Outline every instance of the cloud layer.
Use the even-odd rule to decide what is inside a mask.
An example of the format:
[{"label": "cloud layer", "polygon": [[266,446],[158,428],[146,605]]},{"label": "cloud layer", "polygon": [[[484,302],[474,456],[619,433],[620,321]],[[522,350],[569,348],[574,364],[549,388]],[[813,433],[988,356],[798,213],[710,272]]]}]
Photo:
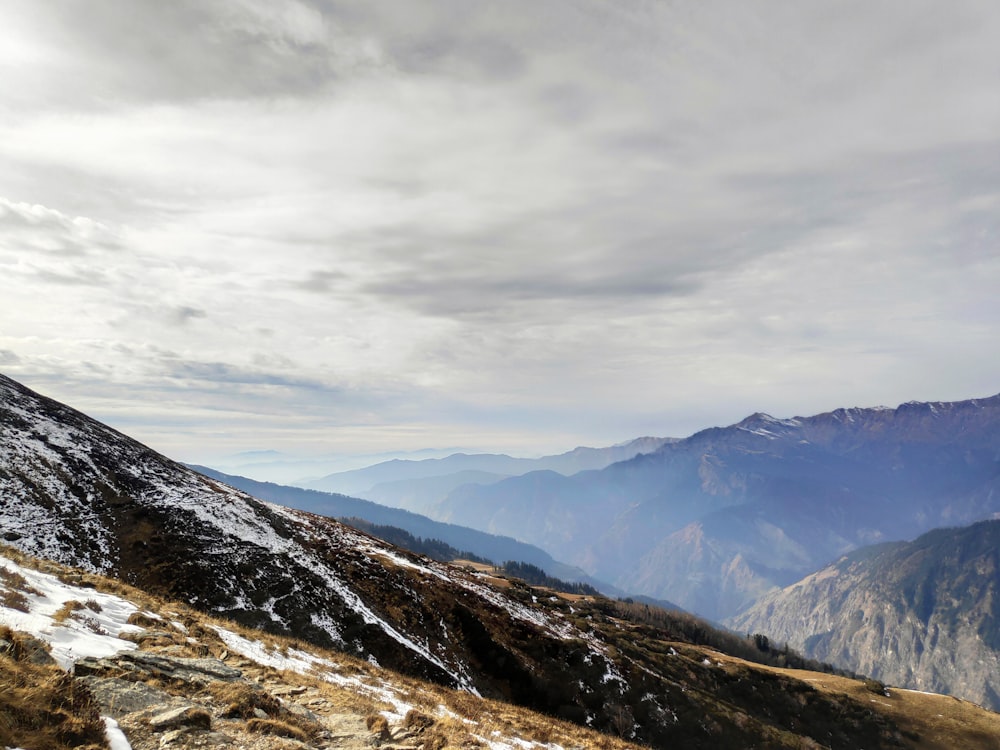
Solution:
[{"label": "cloud layer", "polygon": [[0,38],[0,352],[5,372],[109,419],[180,458],[200,459],[213,450],[274,447],[355,451],[453,445],[527,452],[610,442],[646,433],[679,435],[763,409],[784,416],[842,406],[983,396],[1000,390],[1000,363],[992,352],[1000,310],[1000,97],[1000,12],[983,3],[890,2],[837,4],[628,3],[306,2],[0,2],[5,16]]}]

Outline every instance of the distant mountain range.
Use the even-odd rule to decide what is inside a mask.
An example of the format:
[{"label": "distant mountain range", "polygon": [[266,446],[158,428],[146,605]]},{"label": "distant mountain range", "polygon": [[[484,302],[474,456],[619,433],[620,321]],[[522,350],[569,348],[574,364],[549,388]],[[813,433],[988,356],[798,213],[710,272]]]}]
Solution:
[{"label": "distant mountain range", "polygon": [[459,550],[469,551],[500,564],[507,561],[525,562],[537,566],[554,577],[569,581],[586,582],[608,590],[607,584],[596,581],[579,569],[556,561],[548,553],[533,545],[469,528],[436,521],[412,512],[345,495],[258,481],[244,477],[225,474],[210,468],[192,465],[196,471],[263,500],[333,518],[360,518],[373,524],[397,527],[423,539],[438,539]]},{"label": "distant mountain range", "polygon": [[300,483],[303,487],[355,496],[425,514],[430,511],[454,489],[468,483],[488,484],[533,471],[545,470],[567,475],[590,469],[600,469],[619,461],[630,459],[640,454],[652,452],[675,439],[669,438],[641,437],[622,444],[603,448],[579,447],[566,453],[533,459],[512,457],[504,454],[474,454],[456,453],[446,457],[417,460],[394,459],[359,469],[335,473],[319,479]]},{"label": "distant mountain range", "polygon": [[[55,401],[0,376],[0,539],[24,552],[109,575],[245,625],[336,648],[413,676],[503,700],[658,747],[914,747],[925,740],[932,746],[995,747],[996,734],[959,726],[975,715],[976,726],[995,726],[961,703],[959,720],[937,699],[812,671],[806,683],[784,667],[804,665],[785,640],[821,661],[838,662],[891,682],[955,693],[997,706],[1000,520],[931,532],[910,543],[885,543],[857,550],[863,540],[997,512],[1000,459],[997,419],[1000,397],[954,403],[906,404],[896,409],[853,409],[786,421],[757,414],[734,426],[704,431],[628,461],[567,477],[546,470],[455,493],[495,491],[509,482],[526,491],[516,504],[498,495],[493,517],[506,521],[520,511],[522,529],[572,537],[605,526],[588,552],[596,557],[602,545],[626,560],[628,544],[648,564],[651,550],[678,545],[665,571],[681,592],[694,581],[708,592],[712,573],[731,586],[716,594],[751,596],[756,585],[788,576],[841,545],[851,548],[833,564],[728,620],[745,636],[717,631],[701,620],[636,601],[573,596],[414,556],[323,516],[264,502],[216,479],[206,477]],[[33,594],[8,573],[0,583],[2,607],[22,606]],[[348,514],[371,503],[298,490],[318,502],[344,502]],[[6,634],[7,642],[27,643],[25,634]]]},{"label": "distant mountain range", "polygon": [[895,408],[853,408],[786,420],[757,413],[730,427],[706,429],[686,439],[666,443],[656,451],[594,471],[567,476],[539,470],[488,485],[464,485],[451,492],[434,515],[438,519],[520,539],[623,589],[673,601],[684,608],[718,620],[735,614],[769,591],[789,584],[857,547],[885,540],[912,538],[935,527],[980,521],[1000,511],[1000,396],[952,403],[908,403]]},{"label": "distant mountain range", "polygon": [[[751,639],[716,631],[700,620],[636,603],[567,596],[409,554],[322,516],[266,503],[175,462],[76,411],[0,375],[0,535],[19,551],[118,578],[157,596],[170,596],[210,615],[315,644],[330,646],[408,675],[479,694],[544,712],[539,734],[557,717],[653,747],[729,748],[764,747],[914,747],[909,738],[942,733],[913,707],[924,704],[951,715],[941,700],[909,695],[874,706],[863,683],[829,674],[778,671],[795,657]],[[170,654],[138,657],[143,665],[198,666],[228,675],[219,625],[158,623],[159,615],[144,612],[135,630],[162,628],[147,638],[160,643],[200,644],[219,659],[176,659]],[[285,641],[280,648],[226,635],[225,649],[276,663],[337,670],[339,666]],[[8,569],[0,582],[0,608],[26,612],[40,593]],[[115,680],[137,673],[129,662],[109,657],[88,667]],[[990,747],[978,729],[950,733],[964,747]],[[23,651],[33,636],[4,630],[5,643]],[[193,727],[175,736],[184,748],[197,746],[202,737]],[[221,718],[185,705],[202,729]],[[465,702],[475,733],[496,737]],[[164,691],[144,682],[132,685],[131,694],[156,692],[159,701]],[[142,720],[138,732],[160,744],[151,720]],[[396,695],[401,677],[385,672],[385,689]],[[518,747],[542,749],[550,740],[518,740]],[[991,716],[977,715],[977,727],[996,726]],[[102,605],[78,601],[80,611]],[[627,747],[610,739],[603,746]]]},{"label": "distant mountain range", "polygon": [[767,633],[773,642],[785,642],[815,659],[833,662],[894,684],[958,695],[1000,712],[1000,520],[991,520],[960,528],[934,530],[909,543],[887,543],[858,550],[794,584],[764,597],[748,610],[726,622],[740,631]]}]

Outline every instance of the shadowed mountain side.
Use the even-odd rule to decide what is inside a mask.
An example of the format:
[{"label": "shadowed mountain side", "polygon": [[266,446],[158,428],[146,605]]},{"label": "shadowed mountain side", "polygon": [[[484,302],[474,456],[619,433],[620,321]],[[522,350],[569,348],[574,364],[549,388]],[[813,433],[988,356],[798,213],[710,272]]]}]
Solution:
[{"label": "shadowed mountain side", "polygon": [[[111,716],[135,750],[227,748],[253,750],[323,748],[407,750],[435,748],[490,748],[638,750],[642,747],[710,748],[716,750],[880,747],[885,748],[995,750],[1000,717],[963,701],[897,690],[873,696],[871,683],[831,673],[779,667],[802,661],[789,651],[770,649],[761,635],[746,639],[712,630],[698,620],[623,602],[550,599],[536,611],[575,610],[591,627],[590,637],[607,638],[622,655],[643,665],[644,692],[620,702],[619,679],[604,679],[592,699],[609,701],[605,734],[504,702],[491,701],[407,677],[363,660],[325,651],[302,641],[262,634],[111,579],[33,559],[0,544],[0,715],[0,746],[54,749],[106,746],[103,715]],[[570,679],[604,676],[583,660]],[[525,597],[542,593],[514,583],[508,591]],[[642,745],[608,736],[626,734],[642,739]],[[589,725],[599,716],[583,714]]]},{"label": "shadowed mountain side", "polygon": [[811,658],[830,661],[904,687],[953,694],[1000,711],[1000,521],[993,520],[963,528],[934,530],[909,543],[888,543],[860,549],[796,583],[766,596],[747,611],[727,621],[735,629],[766,633],[775,642],[785,641]]},{"label": "shadowed mountain side", "polygon": [[621,588],[668,599],[710,618],[729,617],[764,591],[794,581],[849,550],[884,539],[911,538],[937,526],[981,520],[1000,510],[1000,396],[952,403],[906,403],[897,408],[843,409],[811,417],[780,420],[758,413],[731,427],[709,429],[628,461],[565,478],[552,472],[535,472],[486,486],[466,485],[453,491],[441,506],[441,520],[514,536]]}]

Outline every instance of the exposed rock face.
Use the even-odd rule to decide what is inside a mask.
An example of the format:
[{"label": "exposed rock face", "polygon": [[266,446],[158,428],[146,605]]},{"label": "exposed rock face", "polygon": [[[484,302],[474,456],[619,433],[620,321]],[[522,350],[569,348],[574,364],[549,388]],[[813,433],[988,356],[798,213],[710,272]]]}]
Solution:
[{"label": "exposed rock face", "polygon": [[843,409],[806,418],[778,419],[758,413],[731,427],[709,429],[626,462],[568,477],[541,471],[482,487],[468,485],[453,492],[439,512],[440,519],[517,537],[626,590],[669,600],[690,611],[718,619],[737,613],[765,591],[789,584],[855,548],[890,539],[912,538],[933,528],[983,520],[1000,511],[1000,396],[950,403],[906,403],[897,408]]},{"label": "exposed rock face", "polygon": [[896,685],[959,696],[1000,711],[1000,521],[986,521],[965,528],[935,530],[910,543],[892,543],[859,550],[797,583],[768,596],[742,614],[730,619],[727,624],[741,631],[766,633],[775,642],[785,641],[808,656],[847,667]]}]

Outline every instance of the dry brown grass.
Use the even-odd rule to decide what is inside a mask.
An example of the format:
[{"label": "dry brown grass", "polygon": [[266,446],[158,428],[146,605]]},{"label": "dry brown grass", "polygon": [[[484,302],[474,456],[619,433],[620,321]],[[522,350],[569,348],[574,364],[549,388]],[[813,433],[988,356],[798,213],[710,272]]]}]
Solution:
[{"label": "dry brown grass", "polygon": [[0,590],[0,605],[10,609],[28,613],[30,608],[28,600],[21,592],[16,590],[4,588]]},{"label": "dry brown grass", "polygon": [[[989,711],[975,704],[952,697],[918,692],[888,686],[889,696],[875,693],[868,681],[824,673],[755,665],[748,665],[754,668],[782,674],[805,682],[823,693],[845,695],[861,704],[887,716],[896,723],[916,750],[1000,750],[1000,714]],[[719,661],[726,665],[747,665],[749,664],[729,655],[712,652],[713,661]]]},{"label": "dry brown grass", "polygon": [[310,737],[308,733],[300,728],[286,721],[271,719],[264,719],[254,718],[247,721],[246,727],[248,731],[263,734],[294,739],[304,743],[309,741]]},{"label": "dry brown grass", "polygon": [[21,574],[0,565],[0,604],[8,608],[28,613],[30,606],[25,594],[40,595],[39,591],[30,586],[27,581]]},{"label": "dry brown grass", "polygon": [[[71,677],[56,667],[35,665],[3,654],[0,658],[0,747],[46,748],[46,750],[62,750],[70,748],[107,748],[103,722],[100,717],[98,707],[86,690],[75,684]],[[0,628],[0,637],[17,645],[20,636],[6,628]]]},{"label": "dry brown grass", "polygon": [[261,711],[270,716],[275,716],[281,713],[281,703],[271,695],[263,690],[248,683],[240,682],[214,682],[209,684],[206,690],[212,697],[216,703],[223,707],[221,713],[222,717],[248,719],[256,717],[256,711]]},{"label": "dry brown grass", "polygon": [[62,623],[73,616],[74,613],[84,609],[85,605],[81,602],[76,600],[67,600],[52,616],[53,621],[57,623]]}]

